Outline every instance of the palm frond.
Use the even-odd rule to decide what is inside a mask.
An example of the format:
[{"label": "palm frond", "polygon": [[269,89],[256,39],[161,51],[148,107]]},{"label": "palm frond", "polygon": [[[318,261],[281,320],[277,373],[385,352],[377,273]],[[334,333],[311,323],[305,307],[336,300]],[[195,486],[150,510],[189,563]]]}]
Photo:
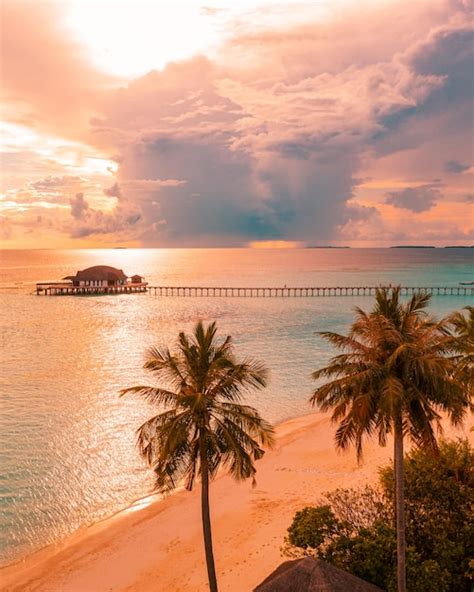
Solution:
[{"label": "palm frond", "polygon": [[259,444],[234,422],[227,418],[219,419],[216,418],[216,423],[215,436],[220,445],[223,463],[228,466],[230,474],[237,480],[243,480],[254,476],[256,471],[254,465],[254,461],[261,459],[264,455],[264,451]]},{"label": "palm frond", "polygon": [[216,375],[211,377],[211,383],[207,392],[210,397],[216,396],[233,401],[239,400],[246,392],[263,388],[267,385],[268,369],[260,362],[252,360],[246,360],[239,364],[233,364],[225,368]]},{"label": "palm frond", "polygon": [[412,295],[412,296],[404,308],[404,311],[407,316],[415,314],[419,317],[419,314],[425,311],[428,306],[432,296],[428,293],[423,291],[419,291]]},{"label": "palm frond", "polygon": [[152,347],[148,350],[148,354],[144,366],[144,368],[154,374],[158,379],[162,379],[168,382],[175,387],[177,387],[187,382],[186,370],[177,356],[172,355],[170,351],[166,348],[162,349],[156,347]]},{"label": "palm frond", "polygon": [[174,404],[178,404],[179,400],[179,395],[171,391],[157,387],[142,385],[138,386],[130,387],[120,390],[120,396],[124,396],[128,394],[133,394],[138,395],[145,400],[153,404],[168,406]]},{"label": "palm frond", "polygon": [[270,448],[274,446],[274,428],[270,423],[263,419],[257,410],[250,406],[226,402],[219,402],[214,405],[212,413],[220,422],[226,420],[231,422],[237,426],[240,430],[248,435],[261,445]]},{"label": "palm frond", "polygon": [[334,346],[340,349],[363,353],[367,352],[367,346],[362,343],[349,335],[347,336],[332,332],[324,331],[326,332],[317,332],[317,334],[324,338]]}]

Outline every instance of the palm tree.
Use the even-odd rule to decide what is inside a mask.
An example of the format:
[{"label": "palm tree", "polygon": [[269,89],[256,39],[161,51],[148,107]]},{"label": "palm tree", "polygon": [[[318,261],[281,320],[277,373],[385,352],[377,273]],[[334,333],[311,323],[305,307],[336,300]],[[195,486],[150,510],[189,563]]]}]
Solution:
[{"label": "palm tree", "polygon": [[206,328],[198,321],[191,336],[179,333],[177,353],[154,347],[150,349],[144,367],[159,380],[163,380],[166,386],[136,386],[122,390],[121,394],[133,393],[158,406],[168,408],[145,422],[138,430],[138,445],[140,452],[155,472],[155,491],[166,493],[183,483],[187,490],[192,490],[197,474],[201,480],[201,502],[204,542],[210,592],[218,591],[213,551],[209,502],[209,482],[216,474],[219,468],[225,466],[236,480],[253,479],[256,471],[254,462],[264,455],[263,446],[270,447],[273,442],[273,429],[254,408],[241,404],[242,397],[248,391],[265,387],[267,371],[263,364],[254,360],[236,361],[230,335],[220,344],[216,340],[216,324],[212,323]]},{"label": "palm tree", "polygon": [[327,366],[313,373],[314,380],[331,379],[328,383],[317,387],[311,399],[323,411],[332,410],[332,419],[340,423],[336,433],[336,445],[343,449],[355,443],[358,459],[362,456],[363,436],[377,434],[380,445],[385,445],[388,433],[394,434],[394,453],[397,547],[397,570],[398,592],[406,592],[405,561],[406,550],[405,535],[403,451],[405,436],[409,436],[416,445],[438,450],[433,424],[439,425],[440,413],[445,412],[455,425],[461,422],[468,407],[469,397],[462,385],[456,378],[457,361],[452,337],[445,332],[447,321],[434,322],[425,312],[430,296],[424,293],[416,293],[405,303],[400,302],[400,288],[381,288],[376,291],[375,304],[371,312],[367,313],[359,308],[355,308],[355,320],[347,336],[324,331],[321,335],[343,352],[331,359]]},{"label": "palm tree", "polygon": [[458,358],[458,363],[459,377],[464,381],[466,390],[472,393],[473,389],[474,379],[474,307],[470,306],[466,306],[467,316],[461,312],[457,311],[448,317],[449,328],[453,330],[455,343],[455,347]]}]

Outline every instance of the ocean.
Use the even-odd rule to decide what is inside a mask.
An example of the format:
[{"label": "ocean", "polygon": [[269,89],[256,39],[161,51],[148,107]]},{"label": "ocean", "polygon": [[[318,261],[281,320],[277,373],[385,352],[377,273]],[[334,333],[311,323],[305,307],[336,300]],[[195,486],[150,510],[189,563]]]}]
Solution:
[{"label": "ocean", "polygon": [[[112,249],[104,250],[33,250],[3,251],[0,255],[0,313],[1,317],[0,390],[0,564],[10,563],[48,544],[58,541],[77,529],[114,514],[150,493],[152,478],[135,449],[135,430],[153,410],[141,400],[118,397],[120,388],[153,381],[142,370],[145,352],[151,344],[172,346],[180,330],[190,331],[196,320],[217,321],[221,336],[233,335],[237,354],[263,360],[271,370],[269,388],[248,397],[247,402],[258,408],[267,419],[277,422],[313,411],[307,402],[312,392],[311,371],[326,363],[332,352],[316,332],[325,330],[346,331],[355,305],[370,309],[372,297],[356,296],[305,298],[195,298],[161,297],[148,294],[73,297],[69,296],[47,297],[33,294],[36,281],[56,281],[88,266],[103,264],[122,268],[127,275],[143,274],[151,285],[167,285],[256,287],[373,285],[454,286],[473,280],[474,249],[297,249],[293,250],[235,249]],[[429,310],[438,317],[473,302],[468,296],[434,296]]]}]

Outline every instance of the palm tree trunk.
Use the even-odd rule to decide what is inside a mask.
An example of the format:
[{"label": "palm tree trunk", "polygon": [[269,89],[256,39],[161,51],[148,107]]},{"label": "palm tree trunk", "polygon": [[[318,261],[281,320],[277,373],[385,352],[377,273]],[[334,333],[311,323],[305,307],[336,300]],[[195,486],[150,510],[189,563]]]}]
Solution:
[{"label": "palm tree trunk", "polygon": [[394,432],[394,449],[395,471],[395,495],[396,517],[397,551],[397,588],[398,592],[406,592],[406,548],[404,487],[403,443],[403,430],[401,416],[395,419]]},{"label": "palm tree trunk", "polygon": [[201,434],[199,439],[201,471],[201,502],[202,518],[204,541],[205,552],[210,592],[218,592],[217,582],[213,550],[209,502],[209,477],[207,453],[204,438]]}]

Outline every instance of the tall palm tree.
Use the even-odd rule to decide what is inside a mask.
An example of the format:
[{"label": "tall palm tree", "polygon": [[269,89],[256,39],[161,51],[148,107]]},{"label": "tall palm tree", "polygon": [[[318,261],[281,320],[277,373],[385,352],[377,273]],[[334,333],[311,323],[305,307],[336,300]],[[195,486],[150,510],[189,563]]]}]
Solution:
[{"label": "tall palm tree", "polygon": [[187,490],[192,490],[197,474],[201,480],[201,502],[204,542],[210,592],[218,592],[213,550],[209,502],[209,482],[216,474],[219,468],[225,466],[236,480],[254,478],[256,470],[253,463],[264,455],[263,446],[270,447],[273,442],[273,429],[254,408],[241,403],[244,393],[254,389],[260,389],[266,386],[267,371],[263,364],[254,360],[236,361],[230,335],[219,344],[216,339],[216,324],[212,323],[206,328],[198,321],[191,336],[179,333],[176,354],[167,349],[151,348],[144,366],[156,379],[164,381],[165,386],[136,386],[122,390],[121,394],[133,393],[160,407],[168,408],[145,422],[138,430],[138,448],[155,473],[155,487],[158,492],[168,492],[183,483]]},{"label": "tall palm tree", "polygon": [[403,451],[405,435],[417,445],[437,450],[434,424],[439,426],[440,412],[446,413],[454,425],[462,422],[470,397],[456,377],[456,360],[452,336],[445,333],[447,321],[434,322],[425,312],[430,296],[419,292],[405,303],[400,302],[400,288],[381,288],[376,291],[375,304],[371,312],[367,313],[359,308],[355,309],[355,319],[347,336],[324,331],[321,335],[343,352],[331,359],[327,366],[313,373],[314,380],[331,379],[327,383],[317,387],[311,399],[323,411],[332,410],[332,419],[340,424],[336,432],[336,446],[343,448],[354,442],[359,459],[362,453],[363,437],[377,434],[380,445],[385,445],[388,433],[394,434],[394,453],[397,544],[397,570],[398,592],[406,592],[405,561],[406,550],[405,535]]}]

